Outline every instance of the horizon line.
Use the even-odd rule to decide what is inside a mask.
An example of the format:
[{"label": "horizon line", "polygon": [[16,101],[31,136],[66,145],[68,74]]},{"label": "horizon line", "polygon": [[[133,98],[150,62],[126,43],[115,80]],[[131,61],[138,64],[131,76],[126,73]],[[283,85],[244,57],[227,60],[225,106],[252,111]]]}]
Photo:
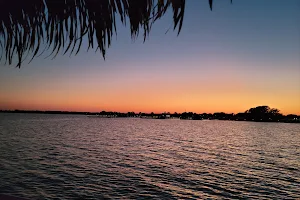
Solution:
[{"label": "horizon line", "polygon": [[[75,113],[99,113],[104,112],[123,113],[128,113],[133,112],[136,114],[142,113],[147,114],[152,114],[150,113],[159,114],[168,114],[166,113],[173,114],[191,113],[200,114],[213,114],[217,113],[232,114],[244,113],[247,111],[239,112],[235,112],[237,113],[231,112],[225,112],[221,111],[215,112],[205,112],[199,113],[190,111],[180,112],[166,112],[168,111],[160,112],[145,112],[137,111],[139,112],[129,111],[125,112],[115,111],[108,111],[104,110],[98,111],[78,111],[56,110],[33,110],[15,109],[0,109],[0,112],[56,112]],[[295,115],[300,116],[300,114],[296,113],[283,114],[279,112],[281,114],[286,116],[289,115]]]}]

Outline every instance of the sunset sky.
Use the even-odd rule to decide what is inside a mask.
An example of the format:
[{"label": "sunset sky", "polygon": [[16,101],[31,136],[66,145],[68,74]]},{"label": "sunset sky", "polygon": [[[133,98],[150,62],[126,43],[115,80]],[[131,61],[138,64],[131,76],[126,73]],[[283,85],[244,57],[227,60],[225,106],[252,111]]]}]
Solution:
[{"label": "sunset sky", "polygon": [[[190,111],[199,113],[206,112],[226,112],[230,113],[243,112],[249,108],[261,105],[267,105],[278,109],[284,114],[292,113],[300,115],[300,0],[234,0],[232,5],[229,0],[216,0],[211,12],[207,0],[199,1],[191,0],[186,3],[185,16],[182,31],[178,37],[176,31],[172,31],[172,17],[169,12],[162,20],[155,23],[148,39],[143,43],[142,33],[136,41],[132,41],[129,28],[118,24],[118,35],[112,40],[112,46],[108,49],[105,62],[100,53],[93,50],[86,52],[84,44],[81,52],[76,56],[68,56],[58,55],[55,59],[45,58],[49,52],[29,63],[25,61],[20,70],[14,66],[5,65],[3,60],[0,64],[0,109],[53,110],[80,111],[115,111],[126,112],[131,111],[140,112],[179,112]],[[171,27],[170,31],[166,32]]]}]

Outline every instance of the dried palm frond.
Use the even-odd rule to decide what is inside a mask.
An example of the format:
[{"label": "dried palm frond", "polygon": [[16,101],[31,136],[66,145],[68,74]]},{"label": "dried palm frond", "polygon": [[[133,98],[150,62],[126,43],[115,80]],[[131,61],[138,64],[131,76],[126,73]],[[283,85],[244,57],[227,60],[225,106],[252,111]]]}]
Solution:
[{"label": "dried palm frond", "polygon": [[[3,57],[10,65],[16,56],[18,61],[17,66],[20,67],[25,55],[32,54],[32,59],[40,53],[51,48],[51,55],[56,56],[62,49],[64,53],[78,54],[84,37],[88,39],[88,49],[96,47],[102,52],[103,57],[105,57],[106,48],[110,46],[112,35],[117,32],[116,27],[116,17],[119,16],[123,24],[129,21],[130,28],[133,39],[139,34],[139,29],[143,30],[144,39],[147,37],[150,31],[151,24],[162,17],[170,7],[173,11],[174,31],[177,27],[179,33],[182,26],[186,0],[0,0],[0,61]],[[214,0],[209,0],[210,9]],[[47,48],[41,50],[42,46]]]}]

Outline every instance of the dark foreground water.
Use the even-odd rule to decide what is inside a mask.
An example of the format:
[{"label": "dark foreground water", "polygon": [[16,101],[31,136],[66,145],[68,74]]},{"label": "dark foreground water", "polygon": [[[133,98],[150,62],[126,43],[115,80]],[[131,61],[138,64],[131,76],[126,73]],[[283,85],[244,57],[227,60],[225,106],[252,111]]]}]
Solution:
[{"label": "dark foreground water", "polygon": [[0,193],[35,199],[180,199],[184,198],[203,199],[300,199],[300,124],[295,124],[213,121],[154,120],[148,119],[110,119],[90,118],[83,116],[51,115],[19,114],[0,114]]}]

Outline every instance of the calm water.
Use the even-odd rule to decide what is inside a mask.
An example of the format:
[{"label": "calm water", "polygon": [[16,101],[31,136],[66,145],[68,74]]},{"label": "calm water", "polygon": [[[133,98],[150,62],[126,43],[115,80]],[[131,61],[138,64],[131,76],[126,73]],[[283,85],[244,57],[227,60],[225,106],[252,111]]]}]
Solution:
[{"label": "calm water", "polygon": [[145,119],[110,119],[90,118],[83,116],[53,115],[19,114],[0,114],[0,192],[17,196],[38,199],[177,199],[187,198],[196,199],[294,199],[300,199],[300,124],[260,123],[246,122],[212,121],[157,120]]}]

